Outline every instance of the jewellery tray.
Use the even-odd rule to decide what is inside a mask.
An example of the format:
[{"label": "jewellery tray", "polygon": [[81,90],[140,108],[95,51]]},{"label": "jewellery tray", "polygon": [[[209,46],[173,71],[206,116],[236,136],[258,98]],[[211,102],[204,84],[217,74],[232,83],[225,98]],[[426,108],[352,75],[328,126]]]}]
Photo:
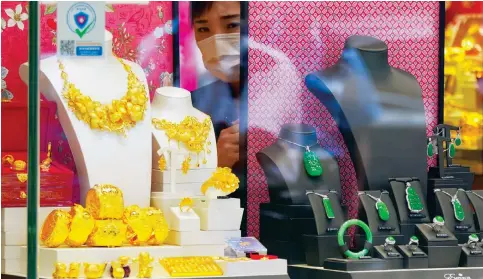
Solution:
[{"label": "jewellery tray", "polygon": [[310,205],[291,205],[270,203],[260,204],[260,240],[270,253],[286,259],[289,264],[296,264],[305,263],[305,256],[303,235],[313,235],[317,234],[313,212]]},{"label": "jewellery tray", "polygon": [[[430,218],[425,196],[423,192],[422,187],[418,178],[415,177],[411,178],[407,177],[405,178],[393,178],[389,179],[389,183],[391,188],[390,194],[391,198],[396,206],[400,222],[401,233],[404,237],[402,243],[408,243],[411,236],[415,234],[416,229],[415,224],[420,223],[430,223]],[[414,188],[416,192],[419,196],[423,205],[423,209],[420,213],[426,217],[420,218],[414,218],[410,217],[410,211],[409,211],[406,199],[406,184],[400,181],[409,181]]]},{"label": "jewellery tray", "polygon": [[413,255],[413,251],[409,249],[408,245],[397,245],[396,247],[397,249],[402,255],[404,257],[403,262],[404,268],[409,269],[415,269],[428,268],[429,263],[427,254],[418,246],[416,249],[417,252],[423,253],[423,255]]},{"label": "jewellery tray", "polygon": [[428,256],[428,267],[433,268],[439,268],[458,267],[461,251],[461,246],[459,246],[457,238],[444,226],[442,228],[440,233],[448,234],[448,238],[437,238],[433,229],[425,224],[417,224],[416,236],[419,238],[419,246]]},{"label": "jewellery tray", "polygon": [[476,229],[482,232],[483,228],[483,200],[472,193],[471,192],[474,192],[478,194],[483,197],[483,190],[474,190],[470,192],[466,194],[470,201],[473,208],[475,212],[474,217],[474,222],[476,225]]},{"label": "jewellery tray", "polygon": [[[445,227],[455,235],[458,240],[460,244],[466,243],[468,236],[476,231],[473,215],[469,199],[464,191],[459,191],[458,198],[464,211],[465,215],[464,220],[460,222],[455,219],[453,208],[450,197],[442,192],[439,191],[435,193],[436,201],[436,207],[433,216],[439,215],[443,217],[445,221]],[[457,189],[453,188],[440,189],[446,192],[453,196],[456,194]],[[464,231],[458,230],[457,231],[456,226],[469,226],[469,229]]]},{"label": "jewellery tray", "polygon": [[395,253],[399,254],[399,256],[393,257],[388,256],[386,250],[385,252],[384,247],[383,245],[379,245],[374,247],[374,254],[376,258],[382,259],[386,261],[388,266],[388,269],[402,269],[404,265],[403,256],[398,250],[397,251],[395,244],[392,252]]},{"label": "jewellery tray", "polygon": [[[383,245],[387,236],[395,237],[396,243],[403,243],[404,236],[401,234],[397,212],[388,193],[382,195],[381,199],[387,206],[390,216],[389,220],[385,222],[380,219],[375,206],[375,201],[365,194],[371,195],[377,198],[381,196],[381,191],[363,191],[359,196],[360,203],[359,204],[359,219],[368,224],[373,234],[373,246]],[[355,237],[356,250],[360,250],[364,247],[366,238],[364,232],[358,228]],[[394,228],[391,230],[379,230],[380,227],[389,227]]]},{"label": "jewellery tray", "polygon": [[[1,118],[2,116],[2,149],[1,156],[12,155],[15,160],[23,160],[27,162],[28,132],[28,121],[27,104],[13,101],[9,103],[2,103]],[[74,172],[55,160],[55,156],[53,156],[51,165],[48,172],[40,171],[40,206],[72,206]],[[2,202],[1,207],[25,207],[27,199],[19,197],[21,191],[27,192],[27,182],[20,182],[17,177],[17,173],[27,173],[27,169],[20,171],[13,171],[7,166],[2,166],[1,197]],[[47,157],[48,143],[54,139],[53,134],[55,119],[56,103],[43,100],[40,104],[40,132],[40,143],[39,141],[40,150],[38,166],[40,165],[40,161]],[[52,149],[57,148],[55,142],[52,142]]]}]

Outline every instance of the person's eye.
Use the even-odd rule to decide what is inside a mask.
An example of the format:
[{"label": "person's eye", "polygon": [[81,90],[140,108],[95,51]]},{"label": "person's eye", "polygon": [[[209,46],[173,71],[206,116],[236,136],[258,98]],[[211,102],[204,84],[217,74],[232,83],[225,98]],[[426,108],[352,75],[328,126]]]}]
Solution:
[{"label": "person's eye", "polygon": [[227,28],[231,29],[232,28],[237,28],[241,25],[240,24],[239,22],[231,22],[233,23],[229,23],[227,27]]},{"label": "person's eye", "polygon": [[209,28],[205,27],[201,27],[197,29],[197,32],[200,33],[204,33],[209,32]]}]

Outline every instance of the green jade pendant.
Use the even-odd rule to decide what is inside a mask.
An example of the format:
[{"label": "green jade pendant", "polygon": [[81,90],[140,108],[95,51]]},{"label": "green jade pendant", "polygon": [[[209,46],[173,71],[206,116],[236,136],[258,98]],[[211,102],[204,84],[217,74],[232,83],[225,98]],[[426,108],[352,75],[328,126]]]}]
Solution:
[{"label": "green jade pendant", "polygon": [[461,222],[462,221],[465,219],[465,213],[461,203],[457,197],[456,198],[457,192],[454,197],[451,200],[452,206],[453,204],[454,215],[456,219],[457,220]]},{"label": "green jade pendant", "polygon": [[319,159],[315,153],[315,152],[311,151],[309,147],[307,146],[306,145],[306,150],[303,157],[304,165],[306,171],[310,176],[315,177],[321,176],[323,173],[323,169]]},{"label": "green jade pendant", "polygon": [[450,158],[454,158],[455,157],[456,149],[455,145],[454,143],[450,143],[448,153],[449,151],[449,156]]},{"label": "green jade pendant", "polygon": [[418,213],[422,211],[423,209],[423,205],[420,198],[415,189],[409,182],[406,182],[406,190],[405,188],[406,195],[406,199],[408,207],[411,213]]},{"label": "green jade pendant", "polygon": [[376,201],[375,206],[378,213],[380,219],[384,221],[388,221],[390,217],[390,214],[386,204],[379,198]]},{"label": "green jade pendant", "polygon": [[335,218],[334,211],[331,204],[330,198],[328,196],[324,196],[320,195],[322,196],[322,201],[326,215],[328,219],[333,219]]}]

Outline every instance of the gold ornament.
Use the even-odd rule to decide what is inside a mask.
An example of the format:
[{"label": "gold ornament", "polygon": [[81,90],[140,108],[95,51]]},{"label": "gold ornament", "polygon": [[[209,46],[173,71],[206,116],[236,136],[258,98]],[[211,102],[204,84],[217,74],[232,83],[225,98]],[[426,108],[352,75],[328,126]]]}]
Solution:
[{"label": "gold ornament", "polygon": [[40,165],[41,170],[45,172],[48,172],[50,168],[52,162],[51,155],[51,142],[49,142],[48,145],[47,158],[42,161]]},{"label": "gold ornament", "polygon": [[2,165],[12,165],[14,161],[14,157],[11,155],[6,155],[2,157]]},{"label": "gold ornament", "polygon": [[191,157],[188,156],[182,163],[182,172],[183,174],[187,174],[190,168]]},{"label": "gold ornament", "polygon": [[102,278],[106,265],[106,263],[96,264],[94,264],[84,263],[84,274],[87,279],[95,279]]},{"label": "gold ornament", "polygon": [[188,197],[187,197],[185,198],[184,198],[180,201],[179,206],[181,212],[187,212],[191,210],[193,206],[194,203],[192,199]]},{"label": "gold ornament", "polygon": [[80,263],[74,262],[75,263],[70,263],[68,275],[68,278],[73,279],[79,278],[80,274]]},{"label": "gold ornament", "polygon": [[56,263],[55,265],[55,269],[52,275],[53,278],[56,279],[63,279],[68,278],[68,275],[67,268],[66,264],[62,263]]},{"label": "gold ornament", "polygon": [[28,179],[28,174],[26,173],[17,173],[16,175],[18,180],[22,183],[26,182]]},{"label": "gold ornament", "polygon": [[40,239],[43,244],[47,247],[51,248],[60,246],[68,238],[71,219],[70,213],[63,210],[57,209],[51,212],[47,217],[44,222],[41,229],[40,235]]},{"label": "gold ornament", "polygon": [[112,277],[116,279],[119,279],[124,278],[125,272],[123,267],[121,263],[122,262],[116,261],[112,262],[111,261],[112,273]]},{"label": "gold ornament", "polygon": [[20,198],[22,199],[26,199],[27,197],[27,195],[25,191],[20,191]]},{"label": "gold ornament", "polygon": [[22,171],[26,169],[26,167],[27,163],[25,161],[21,160],[15,160],[12,165],[12,169],[16,171]]},{"label": "gold ornament", "polygon": [[129,243],[133,245],[142,245],[147,243],[152,234],[152,228],[147,219],[146,212],[136,205],[131,205],[124,210],[123,221],[127,226],[127,232],[126,237]]},{"label": "gold ornament", "polygon": [[130,66],[125,63],[122,59],[117,58],[124,68],[128,75],[127,80],[127,90],[125,95],[119,100],[114,100],[109,104],[101,104],[100,102],[92,100],[91,97],[84,95],[74,84],[69,81],[68,76],[61,61],[58,61],[62,80],[64,81],[63,96],[67,102],[69,108],[79,120],[84,122],[89,125],[91,129],[103,131],[115,132],[121,134],[125,134],[128,130],[136,125],[139,121],[143,120],[147,105],[148,99],[146,89],[144,85],[133,72]]},{"label": "gold ornament", "polygon": [[96,220],[93,231],[89,236],[87,241],[87,245],[93,247],[119,247],[123,244],[126,237],[127,226],[120,220]]},{"label": "gold ornament", "polygon": [[209,179],[202,184],[201,188],[201,192],[202,192],[204,196],[211,187],[222,192],[226,195],[232,193],[238,189],[239,185],[239,180],[237,176],[233,174],[230,168],[226,167],[218,167]]},{"label": "gold ornament", "polygon": [[158,161],[158,165],[160,170],[163,171],[167,170],[166,169],[167,163],[164,155],[165,154],[161,155]]},{"label": "gold ornament", "polygon": [[[209,117],[200,122],[196,117],[190,116],[186,116],[179,124],[162,119],[152,118],[152,124],[156,129],[165,131],[168,141],[175,140],[178,144],[178,148],[180,143],[183,143],[186,149],[190,152],[196,153],[198,157],[201,152],[210,152],[209,147],[211,143],[208,139],[212,125],[211,119]],[[187,163],[186,158],[182,165],[183,173],[186,173],[189,168],[184,165]],[[191,154],[187,156],[191,161]]]},{"label": "gold ornament", "polygon": [[86,209],[90,212],[94,219],[98,220],[103,219],[122,219],[124,209],[123,194],[121,190],[115,186],[108,184],[97,184],[87,192],[86,201]]},{"label": "gold ornament", "polygon": [[71,208],[70,214],[72,219],[70,227],[70,232],[65,242],[68,246],[73,247],[78,247],[84,244],[94,228],[94,220],[90,213],[79,204],[75,204]]},{"label": "gold ornament", "polygon": [[164,242],[168,235],[169,231],[168,224],[164,216],[163,212],[159,209],[153,207],[149,207],[144,209],[148,222],[152,228],[152,234],[148,241],[148,245],[160,245]]},{"label": "gold ornament", "polygon": [[215,261],[212,257],[196,256],[191,257],[173,257],[163,258],[159,260],[160,263],[163,267],[169,274],[172,277],[201,277],[222,276],[223,272],[222,270]]},{"label": "gold ornament", "polygon": [[138,258],[134,259],[139,263],[139,267],[138,271],[137,278],[151,278],[152,274],[153,267],[152,263],[154,260],[149,253],[145,252],[141,252],[138,257]]}]

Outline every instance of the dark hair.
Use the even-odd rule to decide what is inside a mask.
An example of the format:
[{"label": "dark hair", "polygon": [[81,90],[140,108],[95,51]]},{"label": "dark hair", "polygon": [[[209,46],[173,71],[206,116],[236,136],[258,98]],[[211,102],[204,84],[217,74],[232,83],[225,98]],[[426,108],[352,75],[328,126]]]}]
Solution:
[{"label": "dark hair", "polygon": [[212,7],[214,3],[214,1],[191,1],[190,3],[191,15],[191,19],[192,25],[194,19],[199,17],[203,15],[204,13],[209,11]]}]

